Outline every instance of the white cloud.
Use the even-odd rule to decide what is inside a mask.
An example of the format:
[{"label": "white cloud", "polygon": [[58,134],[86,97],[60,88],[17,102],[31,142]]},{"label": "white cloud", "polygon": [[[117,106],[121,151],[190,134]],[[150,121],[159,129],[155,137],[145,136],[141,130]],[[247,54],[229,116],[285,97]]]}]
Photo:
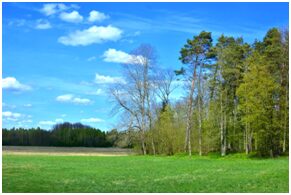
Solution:
[{"label": "white cloud", "polygon": [[108,84],[121,83],[125,84],[126,83],[124,79],[121,77],[114,77],[101,75],[97,73],[96,72],[95,79],[95,83],[100,84]]},{"label": "white cloud", "polygon": [[40,11],[47,16],[53,15],[64,10],[66,10],[70,7],[68,7],[64,4],[60,3],[59,4],[53,3],[47,3],[49,4],[44,4],[41,10]]},{"label": "white cloud", "polygon": [[61,11],[69,9],[71,6],[72,8],[72,5],[69,7],[64,4],[60,3],[61,4],[57,4],[58,8],[58,11]]},{"label": "white cloud", "polygon": [[60,115],[63,117],[64,117],[68,116],[65,114]]},{"label": "white cloud", "polygon": [[107,41],[116,41],[121,38],[122,31],[118,28],[109,25],[107,26],[94,26],[96,25],[84,30],[78,30],[66,36],[59,37],[58,42],[59,42],[65,45],[75,46],[79,46],[80,45],[85,46],[90,45],[96,43],[101,43]]},{"label": "white cloud", "polygon": [[22,106],[27,107],[32,107],[32,104],[27,103],[29,104],[25,104]]},{"label": "white cloud", "polygon": [[56,98],[57,101],[63,102],[67,102],[72,100],[74,96],[71,94],[64,94],[66,95],[61,95]]},{"label": "white cloud", "polygon": [[104,120],[97,118],[89,118],[85,119],[81,119],[81,122],[88,123],[94,123],[103,122]]},{"label": "white cloud", "polygon": [[88,104],[92,103],[90,99],[84,98],[75,97],[74,95],[70,94],[64,94],[66,95],[61,95],[56,98],[56,101],[62,102],[66,102],[78,104],[88,105]]},{"label": "white cloud", "polygon": [[8,111],[4,112],[2,112],[2,116],[4,117],[11,118],[18,118],[22,116],[20,113],[15,113]]},{"label": "white cloud", "polygon": [[63,12],[61,13],[59,17],[60,17],[61,20],[68,22],[75,23],[79,23],[83,21],[83,16],[80,15],[78,11],[73,11],[69,13]]},{"label": "white cloud", "polygon": [[91,22],[99,22],[104,20],[110,17],[101,12],[95,11],[97,10],[92,10],[89,14],[88,21]]},{"label": "white cloud", "polygon": [[91,100],[90,99],[82,98],[75,98],[71,101],[74,103],[79,104],[86,104],[84,105],[91,103]]},{"label": "white cloud", "polygon": [[109,50],[108,48],[108,50],[104,52],[103,57],[104,57],[104,61],[109,62],[122,63],[126,63],[130,61],[131,57],[132,56],[127,53],[125,53],[125,52],[110,48]]},{"label": "white cloud", "polygon": [[13,77],[7,77],[2,79],[2,88],[5,89],[10,89],[18,91],[22,91],[29,90],[32,88],[30,86],[22,84]]},{"label": "white cloud", "polygon": [[132,64],[143,64],[145,59],[143,56],[139,55],[131,55],[125,52],[111,48],[104,52],[103,57],[105,62],[123,63]]},{"label": "white cloud", "polygon": [[43,30],[52,28],[52,27],[49,21],[41,19],[38,19],[35,27],[37,29]]},{"label": "white cloud", "polygon": [[44,4],[42,10],[41,8],[41,12],[42,12],[46,15],[48,15],[46,16],[52,15],[56,13],[57,13],[57,4]]},{"label": "white cloud", "polygon": [[31,118],[31,116],[29,115],[22,114],[14,112],[8,111],[4,111],[6,112],[2,112],[3,121],[11,121],[19,123],[17,124],[28,123],[32,123],[32,120],[28,118]]},{"label": "white cloud", "polygon": [[64,122],[62,118],[58,118],[56,119],[55,120],[55,121],[46,120],[44,121],[39,121],[39,123],[38,124],[42,126],[49,126],[54,125],[58,123],[63,123]]}]

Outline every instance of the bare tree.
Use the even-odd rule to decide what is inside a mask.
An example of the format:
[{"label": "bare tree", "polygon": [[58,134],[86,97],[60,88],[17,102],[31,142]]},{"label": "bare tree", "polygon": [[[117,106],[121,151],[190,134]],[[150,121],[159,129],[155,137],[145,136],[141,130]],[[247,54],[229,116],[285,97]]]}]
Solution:
[{"label": "bare tree", "polygon": [[[153,98],[152,83],[150,75],[151,69],[155,64],[156,59],[155,52],[152,46],[148,45],[142,45],[131,53],[131,59],[125,64],[123,64],[123,73],[126,83],[120,83],[116,85],[110,89],[110,93],[117,104],[117,107],[123,111],[130,114],[132,120],[131,122],[131,126],[137,129],[140,133],[140,138],[143,154],[147,154],[145,135],[146,131],[152,128],[152,122],[153,120],[151,108],[151,102]],[[155,151],[154,140],[152,138],[152,150],[155,155]]]},{"label": "bare tree", "polygon": [[156,71],[154,80],[155,90],[156,88],[155,93],[157,96],[162,102],[163,109],[169,104],[169,100],[170,94],[178,87],[176,86],[175,86],[173,82],[175,81],[175,74],[173,70],[167,69],[161,69]]}]

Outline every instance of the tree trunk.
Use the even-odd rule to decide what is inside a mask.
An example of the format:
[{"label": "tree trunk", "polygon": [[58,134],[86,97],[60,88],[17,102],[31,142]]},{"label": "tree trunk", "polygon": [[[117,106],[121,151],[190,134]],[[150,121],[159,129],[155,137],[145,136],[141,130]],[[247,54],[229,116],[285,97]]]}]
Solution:
[{"label": "tree trunk", "polygon": [[201,98],[202,98],[201,91],[201,66],[200,69],[199,73],[198,90],[198,137],[199,151],[199,155],[202,156],[202,115],[201,117],[202,113],[202,107],[201,109],[202,105]]},{"label": "tree trunk", "polygon": [[188,127],[186,127],[185,135],[185,139],[184,150],[185,154],[187,151],[188,141],[189,133],[188,135],[189,131],[188,133]]},{"label": "tree trunk", "polygon": [[285,153],[286,149],[286,130],[284,127],[283,141],[283,153]]},{"label": "tree trunk", "polygon": [[154,142],[154,139],[152,135],[151,143],[152,145],[153,155],[157,154],[156,153]]},{"label": "tree trunk", "polygon": [[252,144],[253,134],[251,131],[249,134],[248,147],[248,149],[249,147],[248,152],[252,152]]},{"label": "tree trunk", "polygon": [[202,156],[202,123],[201,119],[202,121],[201,116],[201,108],[200,106],[202,105],[198,105],[199,109],[198,113],[199,112],[198,116],[199,115],[198,123],[199,123],[198,131],[199,141],[198,139],[199,145],[199,155]]},{"label": "tree trunk", "polygon": [[[145,122],[145,114],[144,107],[141,109],[142,118],[141,121],[142,119],[141,124],[141,132],[142,130],[141,134],[141,138],[142,146],[143,154],[146,155],[146,151],[145,140],[145,131],[146,127]],[[144,106],[144,101],[143,100],[143,104]]]},{"label": "tree trunk", "polygon": [[247,155],[249,153],[248,142],[248,125],[246,121],[245,128],[245,151]]},{"label": "tree trunk", "polygon": [[286,110],[284,112],[284,125],[283,140],[283,153],[286,152],[286,144],[287,134],[286,136],[288,129],[288,112],[289,114],[288,109],[288,84],[286,88],[285,100]]},{"label": "tree trunk", "polygon": [[191,87],[188,102],[187,122],[186,127],[186,147],[185,147],[186,149],[188,144],[188,152],[190,157],[192,155],[191,142],[191,123],[192,115],[193,97],[195,87],[196,73],[196,64],[195,62],[193,76],[191,83]]},{"label": "tree trunk", "polygon": [[[152,133],[151,134],[151,143],[153,154],[154,156],[156,153],[156,151],[154,141],[154,131],[153,133],[154,129],[152,127],[152,116],[150,112],[149,107],[148,109],[147,113],[148,111],[149,125],[149,129]],[[147,97],[148,106],[150,106],[148,98]]]},{"label": "tree trunk", "polygon": [[146,155],[146,149],[144,140],[142,140],[142,149],[143,155]]},{"label": "tree trunk", "polygon": [[144,63],[143,66],[144,66],[143,75],[143,86],[141,91],[143,91],[142,95],[141,96],[141,106],[142,124],[142,134],[143,138],[142,139],[143,145],[144,155],[146,155],[145,138],[146,124],[146,117],[148,114],[146,106],[148,93],[148,83],[147,79],[148,71],[148,63]]},{"label": "tree trunk", "polygon": [[237,140],[238,142],[239,138],[238,139],[236,133],[236,129],[237,113],[237,105],[236,96],[234,99],[234,110],[233,115],[234,113],[233,124],[233,136],[232,141],[234,150],[235,150],[239,149],[237,147]]},{"label": "tree trunk", "polygon": [[[156,153],[154,141],[154,131],[153,133],[154,129],[152,127],[152,116],[150,108],[151,110],[151,108],[149,96],[149,89],[148,85],[150,84],[146,83],[145,86],[145,93],[147,105],[147,114],[149,121],[149,130],[152,131],[151,138],[151,143],[153,154],[154,156]],[[148,82],[147,80],[146,82]]]},{"label": "tree trunk", "polygon": [[227,134],[226,136],[227,132],[226,133],[227,125],[227,116],[225,111],[224,113],[224,124],[223,131],[224,129],[223,134],[223,138],[224,136],[223,142],[224,140],[223,144],[224,148],[223,149],[224,155],[226,155],[227,139]]},{"label": "tree trunk", "polygon": [[257,138],[258,140],[257,134],[256,132],[255,136],[254,140],[255,138],[255,151],[257,151],[258,147],[258,143],[256,142],[258,142]]},{"label": "tree trunk", "polygon": [[220,129],[220,134],[221,138],[220,143],[221,141],[221,156],[225,156],[226,152],[225,154],[225,147],[224,142],[225,144],[224,139],[225,139],[224,136],[224,119],[223,104],[223,99],[222,101],[223,96],[222,94],[223,92],[221,91],[220,103],[221,111]]}]

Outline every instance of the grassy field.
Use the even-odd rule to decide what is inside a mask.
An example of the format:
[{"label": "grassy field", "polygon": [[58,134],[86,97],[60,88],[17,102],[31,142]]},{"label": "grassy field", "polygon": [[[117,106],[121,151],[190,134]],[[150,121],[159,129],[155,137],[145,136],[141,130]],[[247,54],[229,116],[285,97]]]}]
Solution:
[{"label": "grassy field", "polygon": [[210,157],[194,157],[190,158],[185,156],[167,157],[137,156],[76,156],[54,155],[33,155],[3,154],[2,180],[3,192],[288,192],[288,157],[283,157],[276,159],[254,159],[240,158],[233,156],[224,158]]}]

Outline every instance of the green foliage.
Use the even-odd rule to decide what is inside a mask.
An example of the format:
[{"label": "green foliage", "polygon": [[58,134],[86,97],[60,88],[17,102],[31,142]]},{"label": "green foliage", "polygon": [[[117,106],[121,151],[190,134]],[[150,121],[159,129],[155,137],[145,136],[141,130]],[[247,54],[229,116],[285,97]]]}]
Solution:
[{"label": "green foliage", "polygon": [[212,45],[212,39],[211,34],[210,32],[202,31],[198,36],[194,36],[192,40],[188,39],[187,42],[184,46],[180,51],[180,58],[179,58],[183,64],[191,64],[196,61],[199,60],[201,60],[201,55],[205,57],[211,56],[212,58],[212,55],[207,55]]},{"label": "green foliage", "polygon": [[174,71],[176,75],[177,76],[186,74],[185,73],[185,69],[183,67],[179,70],[174,70]]},{"label": "green foliage", "polygon": [[219,122],[217,116],[217,112],[218,114],[220,110],[219,105],[217,102],[213,101],[210,101],[208,107],[208,115],[205,119],[203,123],[203,143],[204,153],[209,154],[209,152],[215,152],[219,151],[220,145],[220,130]]},{"label": "green foliage", "polygon": [[[227,153],[244,152],[262,156],[276,156],[288,150],[289,96],[289,56],[289,36],[288,31],[282,32],[276,28],[272,28],[267,33],[262,42],[256,41],[252,46],[244,42],[242,37],[237,38],[221,35],[215,46],[212,46],[211,33],[203,31],[192,39],[188,39],[186,44],[180,49],[180,61],[189,67],[174,71],[178,75],[182,75],[192,83],[190,92],[188,92],[189,98],[184,99],[165,112],[158,112],[155,123],[155,128],[149,132],[155,139],[155,144],[158,149],[158,154],[174,154],[182,152],[190,144],[194,154],[197,152],[205,154],[210,152],[227,151]],[[177,110],[177,104],[183,105],[184,110]],[[179,141],[175,143],[170,135],[176,136]],[[180,117],[173,117],[173,114]],[[191,143],[186,140],[190,139]]]},{"label": "green foliage", "polygon": [[113,147],[126,148],[132,148],[135,143],[137,140],[135,136],[135,132],[127,130],[125,131],[119,131],[116,129],[114,129],[106,133],[106,139]]},{"label": "green foliage", "polygon": [[237,93],[240,99],[239,109],[243,114],[242,121],[250,125],[250,129],[251,133],[257,133],[258,137],[258,151],[263,155],[270,155],[270,152],[274,146],[271,140],[278,135],[275,127],[273,118],[274,114],[274,110],[275,102],[274,98],[275,92],[278,87],[273,77],[268,71],[267,66],[267,62],[264,57],[255,52],[248,60],[248,70],[244,76],[243,83],[239,87]]},{"label": "green foliage", "polygon": [[174,154],[175,151],[176,153],[176,147],[177,147],[175,139],[177,135],[177,133],[175,130],[173,122],[174,122],[173,116],[173,112],[168,104],[163,110],[161,110],[156,123],[155,128],[156,135],[155,138],[157,149],[157,153],[160,154],[165,154],[170,155]]},{"label": "green foliage", "polygon": [[269,71],[273,73],[275,75],[273,76],[278,76],[278,71],[279,73],[278,67],[279,69],[282,62],[284,53],[283,54],[282,39],[282,34],[277,28],[273,28],[269,30],[264,38],[263,42],[264,48],[263,53],[266,57],[268,60],[268,65]]}]

